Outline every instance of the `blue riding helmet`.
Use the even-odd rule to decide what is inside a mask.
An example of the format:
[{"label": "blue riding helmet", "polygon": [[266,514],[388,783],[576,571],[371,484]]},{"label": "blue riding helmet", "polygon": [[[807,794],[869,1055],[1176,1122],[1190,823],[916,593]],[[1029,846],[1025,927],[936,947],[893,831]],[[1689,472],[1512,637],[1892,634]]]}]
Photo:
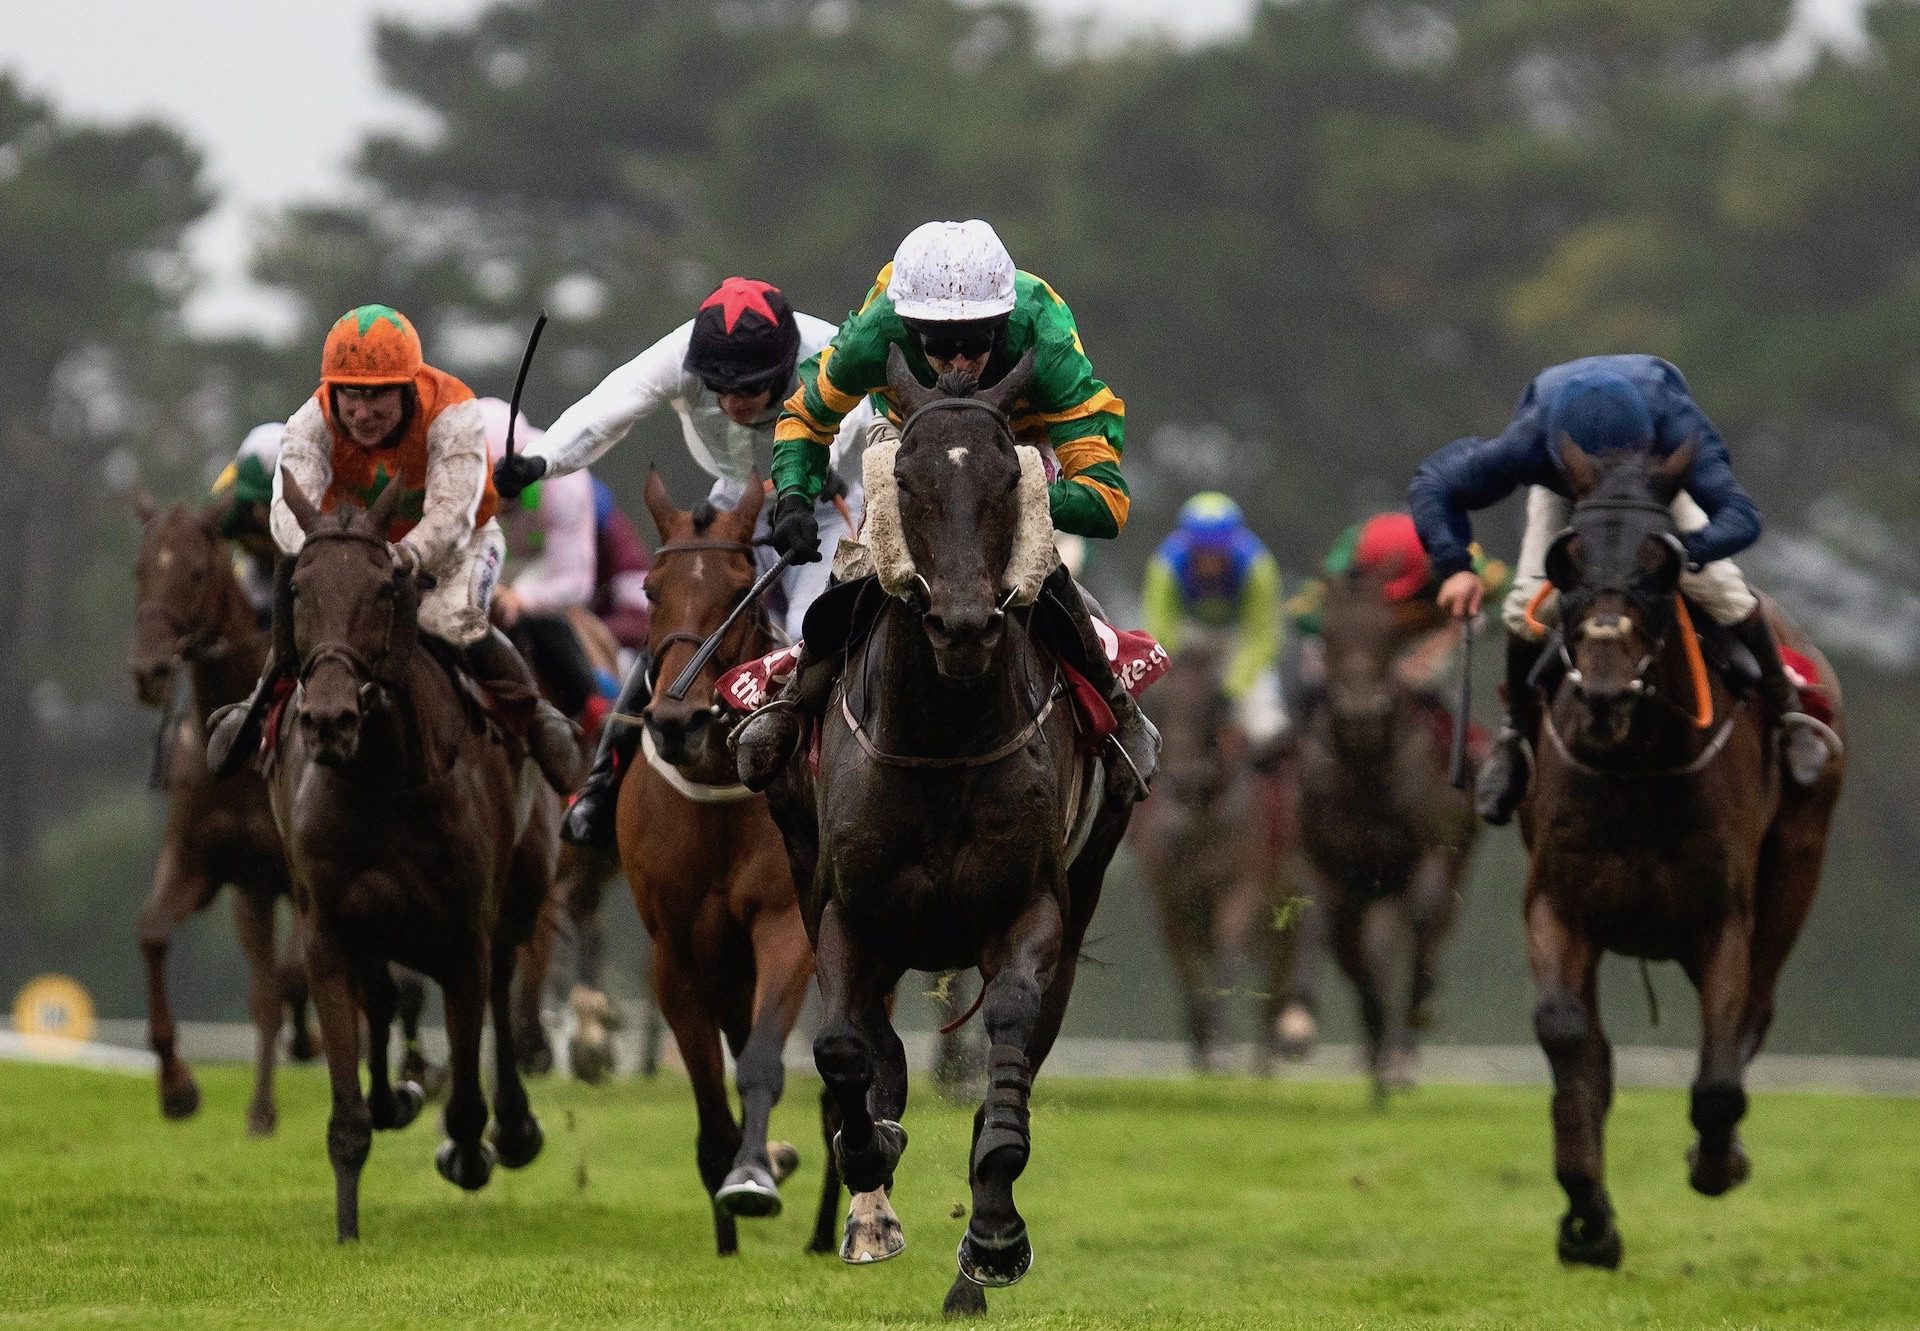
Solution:
[{"label": "blue riding helmet", "polygon": [[1246,530],[1244,517],[1238,504],[1227,495],[1217,492],[1203,492],[1192,497],[1181,507],[1178,520],[1178,529],[1195,548],[1224,549],[1233,545],[1238,534]]},{"label": "blue riding helmet", "polygon": [[1548,445],[1557,463],[1560,459],[1557,441],[1563,432],[1588,454],[1652,447],[1655,437],[1655,424],[1650,406],[1640,389],[1628,379],[1608,371],[1594,370],[1574,375],[1558,390],[1548,408]]}]

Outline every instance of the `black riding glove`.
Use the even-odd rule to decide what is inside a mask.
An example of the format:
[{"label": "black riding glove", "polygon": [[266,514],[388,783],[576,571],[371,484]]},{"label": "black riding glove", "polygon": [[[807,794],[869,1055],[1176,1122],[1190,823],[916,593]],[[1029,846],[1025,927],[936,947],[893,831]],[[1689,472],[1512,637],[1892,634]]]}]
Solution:
[{"label": "black riding glove", "polygon": [[547,459],[517,453],[503,458],[495,465],[493,472],[494,485],[500,496],[508,500],[517,499],[524,490],[544,477],[548,469]]},{"label": "black riding glove", "polygon": [[792,564],[807,564],[820,560],[820,535],[812,501],[797,493],[781,494],[776,507],[769,536],[770,543],[777,552],[789,557]]}]

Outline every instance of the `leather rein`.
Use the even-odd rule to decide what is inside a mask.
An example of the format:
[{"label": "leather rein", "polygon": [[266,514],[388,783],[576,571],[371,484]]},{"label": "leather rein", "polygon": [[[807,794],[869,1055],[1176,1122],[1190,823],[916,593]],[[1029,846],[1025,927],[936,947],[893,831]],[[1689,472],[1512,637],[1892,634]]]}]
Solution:
[{"label": "leather rein", "polygon": [[[651,561],[656,563],[669,556],[688,553],[715,552],[743,555],[752,566],[756,561],[755,547],[747,542],[698,538],[664,544],[652,552]],[[663,634],[658,641],[649,643],[649,695],[657,688],[666,650],[676,643],[687,642],[697,649],[706,641],[707,634],[687,629],[674,629]],[[741,623],[749,636],[757,632],[771,639],[770,626],[763,608],[757,606],[754,615]],[[621,716],[621,720],[635,725],[645,718]],[[713,711],[718,715],[719,705],[716,701]],[[727,653],[729,659],[735,659],[735,653]]]}]

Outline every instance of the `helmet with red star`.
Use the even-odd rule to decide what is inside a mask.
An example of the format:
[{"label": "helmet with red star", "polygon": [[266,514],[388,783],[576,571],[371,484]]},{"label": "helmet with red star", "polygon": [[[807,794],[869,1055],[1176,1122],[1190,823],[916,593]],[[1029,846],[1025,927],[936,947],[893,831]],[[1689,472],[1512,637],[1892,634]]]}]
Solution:
[{"label": "helmet with red star", "polygon": [[727,278],[701,305],[695,318],[683,368],[716,393],[782,392],[792,379],[799,349],[799,332],[792,308],[778,288],[762,281],[737,276]]}]

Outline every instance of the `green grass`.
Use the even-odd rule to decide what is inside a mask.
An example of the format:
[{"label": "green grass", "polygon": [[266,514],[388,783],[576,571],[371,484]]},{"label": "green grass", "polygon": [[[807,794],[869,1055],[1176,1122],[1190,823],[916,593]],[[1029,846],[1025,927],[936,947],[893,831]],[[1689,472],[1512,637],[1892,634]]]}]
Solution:
[{"label": "green grass", "polygon": [[[1560,1270],[1551,1248],[1561,1198],[1551,1179],[1544,1090],[1423,1088],[1382,1116],[1367,1111],[1359,1084],[1050,1082],[1042,1077],[1034,1118],[1036,1153],[1018,1193],[1036,1242],[1036,1268],[1022,1285],[990,1296],[994,1323],[1038,1327],[1825,1327],[1920,1325],[1920,1102],[1817,1095],[1756,1095],[1746,1134],[1756,1167],[1752,1183],[1718,1202],[1694,1196],[1684,1184],[1685,1098],[1677,1092],[1624,1091],[1611,1120],[1611,1179],[1628,1252],[1619,1274]],[[781,1219],[742,1225],[742,1256],[719,1262],[692,1163],[692,1112],[685,1084],[672,1077],[597,1091],[549,1081],[534,1088],[549,1147],[532,1169],[463,1196],[433,1174],[434,1116],[376,1140],[363,1191],[363,1242],[342,1249],[332,1242],[331,1178],[324,1154],[325,1081],[313,1068],[283,1074],[281,1133],[265,1143],[243,1136],[244,1071],[203,1068],[204,1109],[184,1125],[160,1121],[150,1083],[125,1076],[0,1065],[0,1325],[361,1327],[442,1325],[841,1328],[935,1324],[960,1232],[967,1115],[923,1092],[907,1112],[912,1141],[895,1193],[910,1247],[892,1264],[857,1270],[803,1253],[821,1160],[810,1081],[795,1079],[774,1126],[806,1156]]]}]

